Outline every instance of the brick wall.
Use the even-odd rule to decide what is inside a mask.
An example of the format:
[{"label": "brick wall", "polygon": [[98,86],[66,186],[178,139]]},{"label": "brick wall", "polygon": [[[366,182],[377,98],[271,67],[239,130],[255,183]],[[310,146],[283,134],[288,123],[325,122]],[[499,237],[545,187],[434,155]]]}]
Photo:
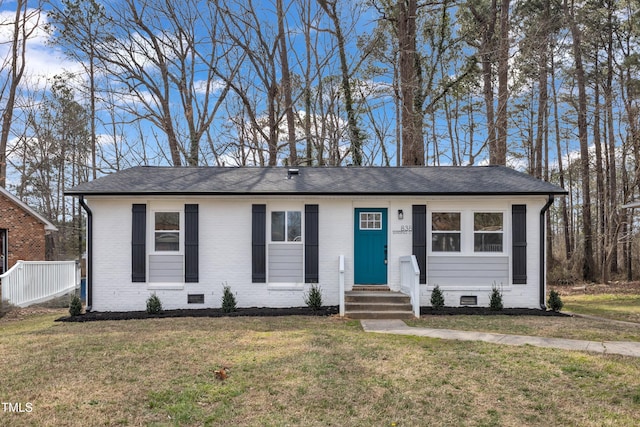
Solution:
[{"label": "brick wall", "polygon": [[44,224],[2,194],[0,194],[0,229],[6,229],[8,240],[8,268],[10,268],[19,260],[32,261],[45,260],[45,235]]}]

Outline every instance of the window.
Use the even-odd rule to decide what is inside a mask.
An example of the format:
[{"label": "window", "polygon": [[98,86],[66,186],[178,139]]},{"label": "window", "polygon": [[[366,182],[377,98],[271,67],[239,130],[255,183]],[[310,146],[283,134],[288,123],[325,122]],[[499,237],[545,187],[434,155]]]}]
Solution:
[{"label": "window", "polygon": [[302,242],[301,234],[302,236],[301,219],[301,211],[275,211],[271,213],[271,240],[274,242]]},{"label": "window", "polygon": [[158,252],[178,252],[180,249],[180,212],[155,212],[154,217],[154,249]]},{"label": "window", "polygon": [[360,230],[382,230],[382,212],[360,212]]},{"label": "window", "polygon": [[461,248],[461,214],[458,212],[432,212],[432,252],[460,252]]},{"label": "window", "polygon": [[503,213],[486,213],[476,212],[474,215],[474,252],[503,252]]}]

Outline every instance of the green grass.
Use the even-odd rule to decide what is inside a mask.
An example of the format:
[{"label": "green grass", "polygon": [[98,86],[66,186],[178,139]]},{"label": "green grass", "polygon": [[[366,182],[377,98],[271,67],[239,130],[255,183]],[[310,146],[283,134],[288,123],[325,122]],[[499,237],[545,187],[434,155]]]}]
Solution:
[{"label": "green grass", "polygon": [[[640,415],[640,359],[620,356],[592,354],[540,348],[503,346],[484,343],[448,341],[419,337],[370,334],[363,332],[358,322],[316,317],[159,319],[77,324],[52,322],[54,315],[38,315],[17,321],[0,320],[0,363],[3,369],[0,391],[1,400],[33,404],[33,412],[20,414],[0,412],[0,425],[76,426],[87,425],[171,425],[304,426],[523,425],[635,425]],[[214,378],[213,370],[228,366],[231,374],[224,383]]]},{"label": "green grass", "polygon": [[598,316],[618,320],[640,323],[640,295],[632,294],[602,294],[588,295],[570,295],[562,296],[565,311],[577,313]]},{"label": "green grass", "polygon": [[406,321],[411,326],[445,329],[452,329],[520,335],[530,335],[547,337],[599,341],[640,341],[640,325],[623,325],[606,320],[595,320],[576,317],[513,316],[494,315],[486,316],[458,315],[460,316],[425,316],[421,319]]}]

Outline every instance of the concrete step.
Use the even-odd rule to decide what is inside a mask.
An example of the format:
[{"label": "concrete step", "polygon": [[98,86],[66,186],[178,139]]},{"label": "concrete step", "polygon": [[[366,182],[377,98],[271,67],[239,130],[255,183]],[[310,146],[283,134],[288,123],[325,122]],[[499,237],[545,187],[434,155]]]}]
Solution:
[{"label": "concrete step", "polygon": [[385,302],[410,303],[410,296],[397,292],[379,292],[349,291],[345,293],[345,302],[368,302],[372,303],[379,302]]},{"label": "concrete step", "polygon": [[365,302],[349,302],[345,304],[345,311],[349,312],[356,311],[407,311],[412,312],[412,307],[410,303],[403,303]]},{"label": "concrete step", "polygon": [[414,317],[410,301],[410,297],[399,292],[381,291],[354,290],[345,293],[345,315],[350,318],[357,319],[409,319]]},{"label": "concrete step", "polygon": [[374,292],[389,292],[390,288],[386,285],[353,285],[352,287],[352,291]]},{"label": "concrete step", "polygon": [[346,312],[345,316],[352,319],[410,319],[414,318],[413,312],[409,311],[382,311],[378,312],[366,311],[352,311],[350,312]]}]

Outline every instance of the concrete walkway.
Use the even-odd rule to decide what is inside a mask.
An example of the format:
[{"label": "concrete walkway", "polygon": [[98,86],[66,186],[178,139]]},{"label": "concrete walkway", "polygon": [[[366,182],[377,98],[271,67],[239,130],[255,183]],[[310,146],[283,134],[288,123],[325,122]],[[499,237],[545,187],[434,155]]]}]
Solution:
[{"label": "concrete walkway", "polygon": [[452,340],[471,341],[481,341],[498,344],[519,346],[524,345],[530,345],[539,347],[556,348],[567,350],[595,352],[606,354],[616,354],[635,357],[640,357],[640,342],[630,342],[610,341],[602,342],[554,338],[502,334],[441,329],[421,328],[408,326],[401,320],[360,320],[365,332],[420,336]]}]

